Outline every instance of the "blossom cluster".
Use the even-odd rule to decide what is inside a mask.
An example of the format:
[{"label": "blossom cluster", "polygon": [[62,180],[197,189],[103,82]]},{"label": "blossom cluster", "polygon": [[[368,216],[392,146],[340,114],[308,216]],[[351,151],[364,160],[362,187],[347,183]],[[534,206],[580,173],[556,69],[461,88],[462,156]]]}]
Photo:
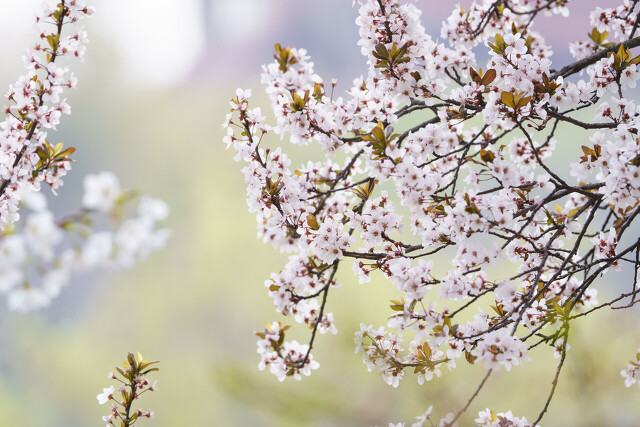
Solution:
[{"label": "blossom cluster", "polygon": [[311,371],[319,368],[319,363],[313,359],[309,352],[309,345],[301,344],[295,340],[290,342],[284,340],[285,332],[289,327],[287,326],[283,327],[278,321],[271,324],[267,324],[267,328],[262,332],[257,333],[260,339],[258,342],[258,352],[261,356],[261,360],[258,369],[263,370],[268,366],[271,373],[275,375],[279,381],[283,381],[288,376],[292,376],[298,380],[302,379],[301,374],[309,376]]},{"label": "blossom cluster", "polygon": [[621,372],[621,374],[624,379],[625,386],[629,387],[637,383],[640,376],[640,349],[636,354],[636,360],[627,362],[626,367]]},{"label": "blossom cluster", "polygon": [[[4,109],[5,118],[0,124],[0,228],[19,219],[18,208],[20,197],[30,191],[39,191],[43,183],[55,190],[64,183],[62,179],[70,168],[70,155],[76,150],[72,147],[63,150],[62,144],[50,144],[47,139],[49,130],[56,130],[62,115],[71,113],[70,107],[64,96],[64,89],[76,87],[77,79],[68,66],[59,64],[62,58],[83,58],[85,51],[85,45],[88,41],[86,32],[77,24],[84,18],[93,14],[94,10],[82,0],[62,0],[55,8],[45,3],[36,15],[36,24],[40,32],[38,42],[23,57],[26,70],[9,88],[7,96],[9,103]],[[72,24],[73,30],[64,35],[62,30]]]},{"label": "blossom cluster", "polygon": [[481,411],[475,421],[478,426],[487,427],[501,427],[505,426],[510,427],[530,427],[532,426],[525,417],[519,418],[513,415],[511,411],[496,414],[491,410],[487,408],[485,411]]},{"label": "blossom cluster", "polygon": [[[476,426],[481,427],[535,427],[527,421],[526,417],[515,417],[510,410],[503,413],[496,414],[488,408],[479,412],[478,417],[474,420]],[[430,422],[429,426],[437,426],[430,417],[434,406],[430,406],[428,410],[422,415],[417,417],[417,421],[411,424],[411,427],[424,427],[427,420]],[[455,418],[455,414],[449,413],[438,422],[437,427],[446,427],[451,425]],[[405,423],[396,423],[398,424],[389,423],[389,427],[405,427]]]},{"label": "blossom cluster", "polygon": [[157,229],[158,222],[168,217],[168,207],[163,201],[146,196],[139,197],[130,192],[123,191],[115,175],[109,172],[87,175],[84,180],[84,191],[80,210],[57,219],[47,205],[47,200],[43,193],[22,190],[21,199],[22,208],[26,213],[23,220],[6,227],[0,238],[0,292],[6,296],[9,309],[20,312],[27,312],[47,306],[76,275],[104,269],[113,271],[131,267],[165,245],[169,235],[168,229]]},{"label": "blossom cluster", "polygon": [[[534,26],[539,15],[569,15],[570,8],[565,0],[475,0],[467,10],[457,6],[442,25],[439,42],[430,36],[420,22],[420,12],[412,3],[395,0],[357,0],[361,50],[369,67],[367,76],[355,79],[343,97],[334,95],[337,83],[318,76],[305,50],[276,44],[273,62],[264,66],[262,77],[277,124],[270,126],[259,108],[249,107],[250,91],[238,89],[223,127],[227,129],[226,143],[243,162],[249,210],[257,214],[259,237],[291,255],[285,268],[265,283],[278,312],[312,328],[308,346],[285,340],[286,327],[276,322],[259,335],[260,368],[270,366],[279,379],[310,373],[311,350],[318,332],[336,331],[332,314],[327,312],[327,294],[340,287],[334,278],[339,267],[349,261],[361,284],[377,277],[389,279],[402,296],[391,302],[388,328],[362,325],[354,341],[368,369],[380,373],[385,382],[396,387],[409,367],[422,384],[465,362],[483,366],[487,373],[525,364],[530,347],[545,345],[560,359],[555,382],[569,350],[570,324],[574,319],[626,299],[636,303],[637,280],[616,298],[599,305],[595,281],[613,267],[639,269],[640,241],[630,236],[640,210],[640,109],[628,95],[638,80],[640,57],[630,51],[639,44],[636,2],[626,1],[616,9],[596,9],[592,14],[590,40],[570,45],[576,61],[560,67],[552,61],[553,50]],[[317,143],[323,151],[322,159],[294,167],[283,149],[265,147],[269,132],[303,146]],[[478,416],[481,425],[529,425],[525,418],[485,411]],[[560,128],[586,131],[586,145],[558,144]],[[443,417],[441,425],[454,425],[462,414]],[[479,63],[476,53],[487,52],[487,62]],[[592,115],[593,121],[583,122],[578,112]],[[550,166],[562,155],[562,169]],[[531,425],[538,425],[548,404]]]},{"label": "blossom cluster", "polygon": [[139,352],[136,355],[129,353],[126,360],[121,367],[116,366],[117,373],[109,373],[108,377],[121,383],[118,389],[118,397],[116,397],[116,388],[112,385],[103,389],[103,392],[97,395],[97,400],[100,405],[111,402],[110,413],[102,417],[107,427],[113,426],[130,427],[136,426],[135,422],[144,418],[151,419],[154,415],[153,411],[148,411],[141,409],[133,409],[133,403],[141,397],[145,392],[154,392],[157,388],[157,380],[152,383],[145,376],[160,369],[152,366],[160,362],[145,360]]}]

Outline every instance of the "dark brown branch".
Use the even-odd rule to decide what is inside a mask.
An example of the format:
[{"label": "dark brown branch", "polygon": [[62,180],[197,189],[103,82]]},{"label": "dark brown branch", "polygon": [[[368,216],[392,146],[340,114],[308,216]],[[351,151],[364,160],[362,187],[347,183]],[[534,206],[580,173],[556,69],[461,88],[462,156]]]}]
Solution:
[{"label": "dark brown branch", "polygon": [[584,129],[614,129],[618,127],[618,123],[585,123],[573,118],[566,115],[555,112],[553,110],[547,109],[548,115],[561,121],[564,121],[575,125],[580,127]]},{"label": "dark brown branch", "polygon": [[640,37],[636,37],[622,43],[618,43],[592,55],[575,62],[564,67],[560,70],[553,73],[550,78],[552,80],[560,76],[565,78],[580,71],[606,57],[609,53],[616,52],[622,44],[629,49],[640,46]]},{"label": "dark brown branch", "polygon": [[388,20],[387,18],[386,20],[386,11],[384,6],[381,0],[377,0],[382,14],[385,15],[385,20],[384,24],[389,44],[393,42],[392,33]]},{"label": "dark brown branch", "polygon": [[303,368],[309,358],[315,339],[318,327],[321,322],[323,318],[324,310],[326,306],[328,291],[337,271],[339,264],[339,260],[335,260],[333,265],[334,265],[329,278],[328,283],[323,292],[322,300],[317,318],[313,328],[309,343],[309,346],[304,358],[296,362],[295,365],[299,368]]}]

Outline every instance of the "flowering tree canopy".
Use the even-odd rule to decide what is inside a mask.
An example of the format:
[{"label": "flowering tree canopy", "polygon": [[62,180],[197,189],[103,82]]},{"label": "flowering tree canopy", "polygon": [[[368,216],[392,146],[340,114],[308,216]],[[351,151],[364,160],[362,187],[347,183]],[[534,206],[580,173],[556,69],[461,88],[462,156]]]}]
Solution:
[{"label": "flowering tree canopy", "polygon": [[[625,0],[620,7],[593,10],[589,38],[569,44],[573,63],[553,64],[552,51],[534,25],[541,15],[569,15],[569,0],[477,0],[467,9],[456,6],[434,39],[420,23],[420,12],[412,3],[393,0],[357,0],[361,52],[367,58],[368,76],[357,78],[343,97],[335,94],[336,81],[327,82],[316,74],[305,50],[276,44],[274,61],[264,66],[262,76],[277,123],[269,126],[259,108],[249,107],[250,90],[238,90],[225,123],[227,144],[243,162],[249,212],[256,212],[261,239],[292,255],[284,268],[265,282],[278,312],[312,328],[308,344],[285,339],[288,326],[273,321],[259,336],[260,369],[269,368],[282,382],[288,375],[298,379],[320,366],[310,353],[318,333],[337,333],[327,296],[339,287],[335,277],[338,268],[351,268],[362,284],[376,274],[389,279],[405,296],[390,303],[388,327],[360,326],[354,342],[368,369],[377,372],[393,387],[406,375],[413,375],[422,384],[463,363],[475,364],[487,374],[465,407],[440,419],[440,425],[454,425],[494,371],[524,364],[532,347],[548,346],[559,361],[548,398],[531,422],[507,412],[480,411],[475,422],[484,426],[537,425],[549,407],[569,347],[571,323],[599,308],[628,308],[637,302],[640,247],[636,225],[640,207],[640,108],[629,95],[640,75],[632,48],[639,46],[637,1]],[[319,144],[325,157],[293,168],[283,149],[261,146],[262,137],[271,131],[297,145]],[[629,268],[634,278],[605,303],[597,301],[597,279],[608,271]],[[562,168],[553,167],[560,129],[578,129],[587,135],[583,143],[564,142]],[[640,376],[639,363],[630,362],[622,373],[628,386]],[[414,426],[431,420],[431,407]],[[577,115],[593,115],[592,121],[582,121]]]}]

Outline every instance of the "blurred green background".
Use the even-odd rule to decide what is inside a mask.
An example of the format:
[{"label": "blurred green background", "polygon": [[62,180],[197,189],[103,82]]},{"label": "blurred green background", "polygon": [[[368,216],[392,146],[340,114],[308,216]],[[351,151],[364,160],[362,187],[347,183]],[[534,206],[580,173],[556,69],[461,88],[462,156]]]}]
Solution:
[{"label": "blurred green background", "polygon": [[[353,348],[353,333],[361,322],[382,326],[390,314],[387,300],[400,296],[391,284],[380,279],[360,286],[347,267],[341,273],[343,288],[330,294],[328,310],[335,312],[339,335],[318,337],[314,353],[322,368],[304,381],[279,383],[270,373],[258,371],[254,332],[273,320],[295,323],[277,314],[263,284],[271,272],[279,270],[286,258],[256,239],[255,218],[247,212],[241,167],[222,143],[221,125],[236,87],[251,87],[256,95],[254,103],[268,110],[268,103],[259,82],[259,65],[270,60],[274,42],[308,48],[323,78],[338,77],[342,88],[367,69],[357,46],[356,12],[347,1],[242,0],[226,1],[96,0],[97,15],[86,23],[91,40],[85,62],[71,64],[79,79],[78,89],[68,93],[73,112],[51,139],[78,147],[77,162],[53,204],[62,215],[79,204],[82,176],[93,171],[113,170],[125,188],[135,188],[168,201],[172,212],[167,224],[174,231],[167,248],[133,270],[119,274],[101,273],[76,279],[48,309],[27,315],[0,311],[0,426],[99,426],[107,408],[98,405],[95,396],[111,383],[106,377],[129,351],[140,350],[145,357],[161,361],[157,392],[143,397],[141,407],[155,411],[155,419],[140,425],[171,426],[362,426],[412,420],[433,404],[436,418],[463,406],[485,372],[465,365],[421,387],[409,373],[396,390],[386,385],[377,374],[370,374]],[[572,326],[571,348],[555,397],[543,426],[639,425],[638,388],[626,389],[619,372],[640,345],[640,330],[636,325],[638,309],[600,312]],[[532,352],[533,363],[494,375],[461,424],[468,425],[480,409],[510,410],[533,421],[544,403],[557,364],[549,350]],[[0,1],[5,12],[0,17],[2,63],[0,85],[6,86],[21,73],[20,56],[34,41],[30,17],[39,0]],[[589,30],[586,15],[595,4],[617,3],[583,1],[567,27],[549,19],[542,28],[549,40],[576,40]],[[448,15],[449,2],[423,1],[417,3],[431,12],[423,19],[431,35],[438,36],[440,21]],[[565,132],[559,148],[574,156],[582,136]],[[599,287],[605,294],[628,281],[626,274],[605,279]],[[318,152],[296,150],[294,164]],[[309,333],[297,325],[294,335],[303,342]],[[566,60],[567,44],[556,49],[559,61]],[[273,137],[268,142],[272,147],[284,143]]]}]

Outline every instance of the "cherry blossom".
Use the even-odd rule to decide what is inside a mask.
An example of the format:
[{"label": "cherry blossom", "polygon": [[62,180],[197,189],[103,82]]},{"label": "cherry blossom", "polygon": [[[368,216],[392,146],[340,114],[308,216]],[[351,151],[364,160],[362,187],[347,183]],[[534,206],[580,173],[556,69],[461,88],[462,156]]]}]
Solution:
[{"label": "cherry blossom", "polygon": [[105,388],[103,389],[103,393],[101,393],[97,395],[97,399],[99,404],[102,405],[111,400],[115,391],[115,389],[113,385],[109,386],[111,387]]}]

